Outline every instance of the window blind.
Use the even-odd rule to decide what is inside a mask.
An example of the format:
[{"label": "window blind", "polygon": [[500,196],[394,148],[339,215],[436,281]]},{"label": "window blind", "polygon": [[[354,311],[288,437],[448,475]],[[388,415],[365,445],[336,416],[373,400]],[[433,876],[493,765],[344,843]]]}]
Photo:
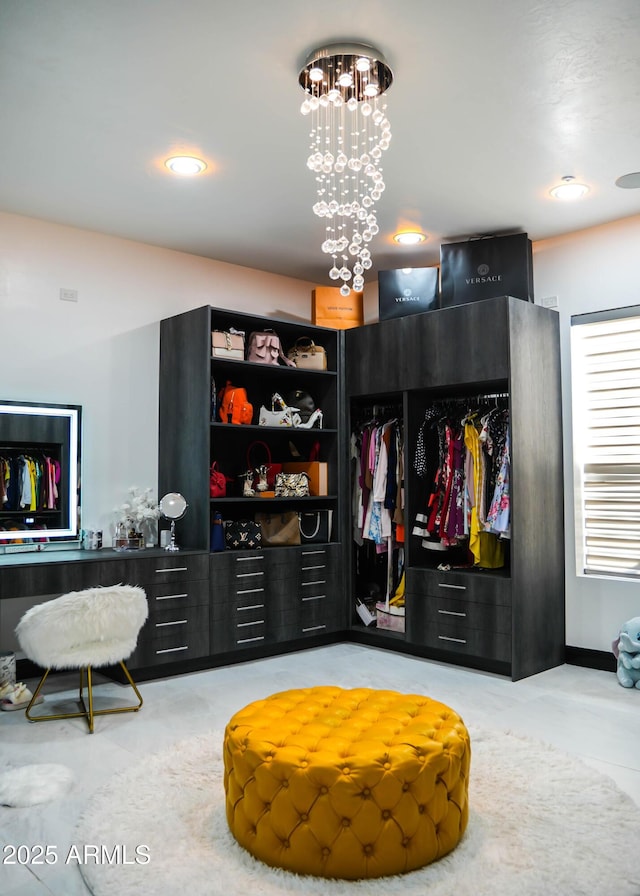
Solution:
[{"label": "window blind", "polygon": [[640,578],[640,308],[635,315],[590,322],[580,322],[572,327],[572,351],[574,414],[574,453],[579,481],[581,519],[577,520],[578,554],[585,574],[607,574]]}]

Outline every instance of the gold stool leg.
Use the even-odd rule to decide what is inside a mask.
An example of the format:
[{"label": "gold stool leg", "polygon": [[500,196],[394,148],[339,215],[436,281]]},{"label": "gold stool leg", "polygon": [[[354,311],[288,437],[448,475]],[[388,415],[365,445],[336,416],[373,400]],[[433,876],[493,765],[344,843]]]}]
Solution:
[{"label": "gold stool leg", "polygon": [[88,707],[85,703],[83,691],[84,687],[84,668],[79,669],[80,682],[79,701],[82,708],[81,712],[34,716],[30,712],[50,671],[48,668],[41,679],[28,706],[25,711],[26,717],[32,722],[67,719],[82,717],[86,719],[90,733],[94,733],[94,722],[95,716],[128,712],[136,712],[143,706],[143,699],[123,660],[119,662],[129,684],[138,698],[138,704],[131,706],[94,710],[93,701],[92,678],[92,666],[86,666]]},{"label": "gold stool leg", "polygon": [[39,721],[40,717],[34,717],[30,715],[30,711],[35,704],[41,690],[48,676],[50,669],[46,669],[39,682],[34,692],[31,700],[25,711],[26,718],[30,721]]}]

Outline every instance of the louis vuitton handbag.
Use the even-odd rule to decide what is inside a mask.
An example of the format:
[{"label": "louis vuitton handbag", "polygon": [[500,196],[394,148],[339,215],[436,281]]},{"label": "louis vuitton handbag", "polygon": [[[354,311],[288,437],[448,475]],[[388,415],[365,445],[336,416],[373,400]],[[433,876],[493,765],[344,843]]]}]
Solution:
[{"label": "louis vuitton handbag", "polygon": [[253,520],[241,519],[242,520],[225,521],[225,543],[227,549],[236,550],[249,550],[261,548],[262,544],[262,532],[259,524]]}]

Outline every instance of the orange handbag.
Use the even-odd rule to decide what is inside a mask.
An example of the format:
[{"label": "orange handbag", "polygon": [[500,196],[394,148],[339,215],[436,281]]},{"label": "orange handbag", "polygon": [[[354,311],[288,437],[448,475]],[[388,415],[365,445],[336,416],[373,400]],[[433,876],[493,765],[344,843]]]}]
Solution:
[{"label": "orange handbag", "polygon": [[251,424],[253,417],[253,405],[248,402],[246,389],[234,386],[228,381],[219,396],[219,416],[223,423],[244,424]]}]

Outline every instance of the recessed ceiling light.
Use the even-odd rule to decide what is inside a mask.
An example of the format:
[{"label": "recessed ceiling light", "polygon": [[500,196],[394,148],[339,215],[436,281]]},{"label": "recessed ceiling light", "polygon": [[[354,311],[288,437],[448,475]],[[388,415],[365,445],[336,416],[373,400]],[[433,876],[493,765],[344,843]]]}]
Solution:
[{"label": "recessed ceiling light", "polygon": [[198,158],[189,156],[177,156],[169,158],[165,162],[165,166],[171,171],[176,174],[187,176],[197,175],[206,169],[207,165],[204,161]]},{"label": "recessed ceiling light", "polygon": [[640,172],[633,172],[619,177],[615,182],[616,186],[626,189],[631,189],[640,188]]},{"label": "recessed ceiling light", "polygon": [[564,176],[561,183],[549,191],[554,198],[567,201],[575,200],[584,196],[590,190],[587,185],[576,182],[574,176]]},{"label": "recessed ceiling light", "polygon": [[407,231],[396,233],[393,238],[393,240],[402,245],[415,245],[426,240],[426,236],[424,233],[416,231]]}]

